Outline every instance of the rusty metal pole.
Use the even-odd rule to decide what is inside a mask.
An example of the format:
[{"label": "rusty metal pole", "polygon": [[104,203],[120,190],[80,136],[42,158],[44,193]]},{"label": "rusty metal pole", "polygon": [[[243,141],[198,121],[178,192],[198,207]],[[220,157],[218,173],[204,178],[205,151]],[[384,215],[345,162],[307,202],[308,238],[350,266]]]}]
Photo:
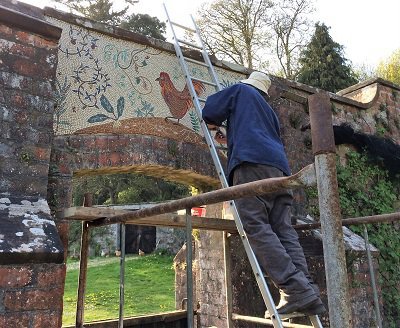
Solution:
[{"label": "rusty metal pole", "polygon": [[121,252],[120,259],[120,285],[119,296],[120,300],[119,307],[119,319],[118,328],[123,328],[124,324],[124,318],[125,296],[125,262],[126,250],[125,246],[126,234],[126,226],[123,222],[120,226],[120,248]]},{"label": "rusty metal pole", "polygon": [[323,243],[324,256],[329,312],[330,328],[352,328],[352,323],[345,252],[344,241],[341,220],[342,220],[339,200],[339,196],[336,171],[336,151],[333,132],[331,106],[329,94],[313,94],[308,97],[308,101],[310,116],[312,139],[312,146],[315,159],[315,163],[319,200],[320,218]]},{"label": "rusty metal pole", "polygon": [[[83,328],[84,316],[84,301],[86,285],[87,271],[88,260],[89,240],[89,226],[88,222],[82,222],[81,248],[80,251],[80,264],[79,271],[78,290],[77,300],[76,315],[76,328]],[[92,207],[92,195],[87,192],[84,196],[84,207]]]},{"label": "rusty metal pole", "polygon": [[370,247],[368,232],[367,226],[364,223],[363,228],[363,232],[366,250],[370,275],[372,289],[373,293],[373,297],[375,309],[376,321],[378,328],[383,328],[382,318],[381,315],[380,310],[378,293],[377,289],[374,269],[371,252]]},{"label": "rusty metal pole", "polygon": [[191,212],[191,208],[186,208],[186,267],[187,289],[187,328],[194,328],[194,311],[193,300],[194,298],[193,293],[193,275],[192,266],[193,260],[192,251],[193,253],[192,244],[192,231]]}]

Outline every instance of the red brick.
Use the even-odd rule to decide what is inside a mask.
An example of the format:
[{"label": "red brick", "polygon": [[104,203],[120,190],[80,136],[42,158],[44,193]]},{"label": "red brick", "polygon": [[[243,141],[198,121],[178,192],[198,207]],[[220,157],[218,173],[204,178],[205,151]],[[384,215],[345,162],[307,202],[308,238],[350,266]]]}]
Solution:
[{"label": "red brick", "polygon": [[72,171],[71,167],[66,163],[60,162],[59,161],[58,170],[61,174],[67,174],[72,175]]},{"label": "red brick", "polygon": [[36,36],[34,39],[34,45],[39,48],[43,48],[47,50],[56,49],[58,49],[58,42],[53,40],[49,40]]},{"label": "red brick", "polygon": [[107,149],[108,145],[108,138],[104,137],[100,137],[96,138],[96,145],[97,149]]},{"label": "red brick", "polygon": [[11,98],[11,103],[10,105],[21,108],[26,108],[28,103],[26,98],[20,93],[19,92],[15,92],[13,96]]},{"label": "red brick", "polygon": [[39,160],[49,160],[50,156],[51,149],[49,148],[36,147],[34,151],[36,159]]},{"label": "red brick", "polygon": [[13,63],[13,67],[12,67],[15,72],[22,75],[32,77],[42,76],[45,72],[45,70],[35,62],[32,61],[27,59],[21,58],[16,58]]},{"label": "red brick", "polygon": [[22,31],[16,31],[14,37],[19,41],[24,44],[30,45],[34,45],[34,41],[35,37],[34,35],[28,32]]},{"label": "red brick", "polygon": [[0,267],[0,287],[10,288],[21,287],[28,285],[31,281],[32,274],[32,270],[27,267]]},{"label": "red brick", "polygon": [[42,310],[61,310],[62,306],[63,288],[56,288],[47,290],[34,289],[19,291],[6,291],[4,294],[4,299],[3,303],[6,310],[13,311],[19,311]]},{"label": "red brick", "polygon": [[[62,243],[64,248],[64,250],[67,250],[68,249],[68,245],[69,225],[71,223],[65,220],[60,221],[58,219],[56,222],[56,226]],[[68,261],[67,260],[68,251],[64,251],[64,262]]]},{"label": "red brick", "polygon": [[1,24],[0,25],[0,35],[11,36],[13,35],[13,30],[8,26]]},{"label": "red brick", "polygon": [[114,152],[109,155],[109,160],[110,160],[112,165],[119,165],[120,163],[120,154],[115,152]]},{"label": "red brick", "polygon": [[9,49],[9,53],[25,57],[30,58],[34,57],[35,55],[35,48],[17,43],[14,43]]},{"label": "red brick", "polygon": [[27,314],[17,313],[19,314],[0,314],[0,327],[9,328],[21,328],[30,327],[30,323],[31,319],[29,315]]},{"label": "red brick", "polygon": [[109,157],[107,153],[105,154],[100,154],[98,158],[98,163],[100,167],[105,167],[109,166]]},{"label": "red brick", "polygon": [[61,319],[62,317],[61,312],[53,312],[51,313],[35,313],[34,319],[33,328],[54,328],[61,327]]},{"label": "red brick", "polygon": [[20,125],[25,125],[30,118],[27,112],[19,112],[15,114],[15,122]]},{"label": "red brick", "polygon": [[38,287],[49,287],[62,286],[64,285],[65,275],[66,268],[64,264],[60,264],[62,265],[48,265],[44,267],[43,266],[43,271],[39,272],[38,271],[37,282]]}]

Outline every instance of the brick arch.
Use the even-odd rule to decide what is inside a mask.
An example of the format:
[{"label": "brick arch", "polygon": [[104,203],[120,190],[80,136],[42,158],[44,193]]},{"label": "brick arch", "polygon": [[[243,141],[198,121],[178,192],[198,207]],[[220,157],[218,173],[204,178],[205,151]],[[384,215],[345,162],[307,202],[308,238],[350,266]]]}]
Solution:
[{"label": "brick arch", "polygon": [[[48,195],[49,204],[56,218],[59,211],[71,206],[72,198],[72,177],[77,176],[106,174],[119,173],[139,173],[197,187],[203,190],[207,190],[218,187],[219,183],[211,157],[206,144],[202,142],[193,143],[152,135],[127,135],[105,134],[81,134],[79,135],[58,136],[54,138],[50,164]],[[68,225],[65,221],[59,220],[57,223],[64,246],[67,247]]]},{"label": "brick arch", "polygon": [[78,135],[58,136],[54,139],[51,157],[49,179],[49,199],[53,198],[52,205],[54,210],[68,207],[71,200],[71,184],[73,176],[78,176],[121,173],[139,173],[197,187],[203,190],[207,190],[219,187],[219,182],[206,144],[202,142],[195,143],[151,135],[85,134]]}]

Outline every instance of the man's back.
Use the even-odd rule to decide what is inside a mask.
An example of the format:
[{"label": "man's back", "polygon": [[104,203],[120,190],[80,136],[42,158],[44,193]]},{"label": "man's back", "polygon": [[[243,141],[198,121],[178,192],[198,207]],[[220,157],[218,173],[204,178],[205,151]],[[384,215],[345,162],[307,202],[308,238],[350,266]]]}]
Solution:
[{"label": "man's back", "polygon": [[209,97],[203,110],[203,117],[206,122],[217,125],[221,125],[223,121],[227,120],[228,160],[228,173],[231,173],[234,168],[241,163],[246,162],[270,165],[279,169],[289,176],[290,172],[288,163],[280,137],[279,126],[279,122],[277,116],[261,94],[256,88],[242,83],[238,83],[216,94]]}]

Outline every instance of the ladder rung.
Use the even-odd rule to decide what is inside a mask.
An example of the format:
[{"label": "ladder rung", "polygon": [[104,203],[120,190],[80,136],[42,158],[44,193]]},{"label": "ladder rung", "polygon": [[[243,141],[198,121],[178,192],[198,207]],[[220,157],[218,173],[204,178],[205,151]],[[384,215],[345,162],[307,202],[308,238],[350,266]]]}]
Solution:
[{"label": "ladder rung", "polygon": [[182,25],[178,23],[170,21],[171,24],[173,25],[189,31],[193,33],[196,33],[196,30],[193,29]]},{"label": "ladder rung", "polygon": [[[279,316],[281,320],[285,320],[290,319],[302,317],[306,317],[308,316],[302,313],[296,312],[294,312],[289,314],[285,314],[279,315]],[[266,317],[266,319],[270,319],[270,317]]]},{"label": "ladder rung", "polygon": [[205,67],[209,67],[209,65],[203,62],[196,60],[186,57],[183,57],[186,61],[200,65]]},{"label": "ladder rung", "polygon": [[193,77],[190,78],[193,80],[198,81],[206,84],[211,85],[215,87],[217,86],[215,83],[208,81]]},{"label": "ladder rung", "polygon": [[194,48],[202,50],[203,48],[201,46],[185,41],[181,39],[175,39],[179,42],[185,44]]},{"label": "ladder rung", "polygon": [[[235,320],[244,321],[256,323],[264,325],[273,325],[273,321],[270,319],[248,316],[241,315],[234,313],[232,313],[232,320]],[[312,328],[313,326],[308,325],[298,324],[287,322],[282,322],[282,326],[284,327],[293,328]]]}]

